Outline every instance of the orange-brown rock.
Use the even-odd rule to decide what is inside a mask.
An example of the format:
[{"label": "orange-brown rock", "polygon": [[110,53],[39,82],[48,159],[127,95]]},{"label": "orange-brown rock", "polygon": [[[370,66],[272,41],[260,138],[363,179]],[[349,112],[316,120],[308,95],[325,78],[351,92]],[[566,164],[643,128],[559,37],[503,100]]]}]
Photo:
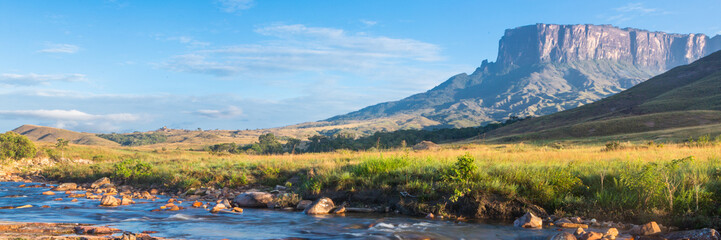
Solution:
[{"label": "orange-brown rock", "polygon": [[55,195],[55,193],[51,191],[46,191],[41,194],[43,195]]}]

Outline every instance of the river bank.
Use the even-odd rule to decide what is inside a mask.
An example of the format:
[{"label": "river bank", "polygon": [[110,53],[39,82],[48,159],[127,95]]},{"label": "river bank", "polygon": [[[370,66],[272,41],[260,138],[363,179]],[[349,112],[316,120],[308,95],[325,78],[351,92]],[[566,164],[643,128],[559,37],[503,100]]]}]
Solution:
[{"label": "river bank", "polygon": [[[64,160],[55,165],[45,165],[33,170],[21,170],[22,174],[40,181],[51,180],[87,184],[107,176],[122,190],[132,185],[135,190],[157,189],[167,195],[193,201],[213,202],[224,199],[231,202],[244,193],[250,191],[266,192],[274,196],[273,209],[296,208],[301,200],[314,201],[326,196],[347,210],[416,217],[430,217],[457,222],[481,220],[501,220],[508,223],[529,212],[544,218],[546,224],[577,216],[585,216],[584,223],[592,227],[616,228],[622,232],[653,221],[680,229],[695,229],[717,226],[716,207],[719,177],[715,172],[720,166],[718,158],[719,146],[713,145],[703,147],[642,145],[609,150],[598,146],[538,146],[518,144],[514,145],[473,145],[429,151],[344,152],[318,154],[255,156],[251,155],[217,155],[204,152],[74,147],[66,152],[72,160]],[[675,208],[669,208],[663,177],[668,177],[680,186],[673,194]],[[705,180],[693,182],[691,177]]]}]

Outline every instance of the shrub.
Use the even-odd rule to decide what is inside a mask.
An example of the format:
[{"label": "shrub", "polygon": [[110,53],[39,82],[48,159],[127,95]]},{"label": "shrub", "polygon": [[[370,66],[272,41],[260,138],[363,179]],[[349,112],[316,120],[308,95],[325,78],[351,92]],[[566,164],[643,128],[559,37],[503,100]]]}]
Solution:
[{"label": "shrub", "polygon": [[7,132],[4,134],[0,134],[0,159],[14,159],[19,160],[19,159],[32,157],[36,155],[37,150],[33,142],[26,137],[21,135],[14,132]]},{"label": "shrub", "polygon": [[127,159],[114,165],[114,171],[113,175],[117,178],[124,180],[135,180],[142,177],[150,176],[152,172],[152,166],[151,164],[138,159]]}]

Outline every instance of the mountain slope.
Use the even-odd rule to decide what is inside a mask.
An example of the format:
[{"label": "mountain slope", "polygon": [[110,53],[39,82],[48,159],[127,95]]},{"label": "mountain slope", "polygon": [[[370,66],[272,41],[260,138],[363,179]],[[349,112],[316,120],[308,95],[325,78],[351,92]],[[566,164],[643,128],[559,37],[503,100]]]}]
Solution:
[{"label": "mountain slope", "polygon": [[606,25],[567,25],[538,24],[507,30],[499,44],[499,54],[496,62],[485,62],[471,74],[458,74],[431,90],[397,101],[377,104],[348,114],[333,117],[325,121],[333,126],[362,121],[371,122],[379,118],[394,118],[404,116],[414,116],[426,118],[438,124],[421,127],[468,127],[505,119],[511,116],[540,116],[584,105],[622,91],[675,66],[687,64],[721,48],[721,35],[711,38],[701,34],[671,34],[627,28],[622,29]]},{"label": "mountain slope", "polygon": [[90,133],[81,133],[63,129],[32,125],[23,125],[11,131],[28,137],[31,141],[46,142],[56,142],[59,137],[69,141],[74,144],[89,145],[114,146],[120,146],[117,143],[98,137],[94,134]]},{"label": "mountain slope", "polygon": [[680,66],[637,85],[625,91],[599,101],[577,108],[525,121],[493,131],[489,136],[499,136],[520,135],[525,139],[531,139],[599,136],[623,133],[652,131],[664,129],[721,123],[721,50],[688,65]]}]

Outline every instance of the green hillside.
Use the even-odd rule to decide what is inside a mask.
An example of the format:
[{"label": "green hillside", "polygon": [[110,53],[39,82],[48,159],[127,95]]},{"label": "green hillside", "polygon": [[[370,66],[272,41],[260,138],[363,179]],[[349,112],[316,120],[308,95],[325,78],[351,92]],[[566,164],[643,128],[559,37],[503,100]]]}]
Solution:
[{"label": "green hillside", "polygon": [[677,67],[667,72],[646,81],[618,94],[581,107],[525,121],[493,131],[489,135],[507,140],[576,138],[581,137],[604,136],[626,133],[632,133],[721,123],[721,52],[716,52],[691,64]]}]

